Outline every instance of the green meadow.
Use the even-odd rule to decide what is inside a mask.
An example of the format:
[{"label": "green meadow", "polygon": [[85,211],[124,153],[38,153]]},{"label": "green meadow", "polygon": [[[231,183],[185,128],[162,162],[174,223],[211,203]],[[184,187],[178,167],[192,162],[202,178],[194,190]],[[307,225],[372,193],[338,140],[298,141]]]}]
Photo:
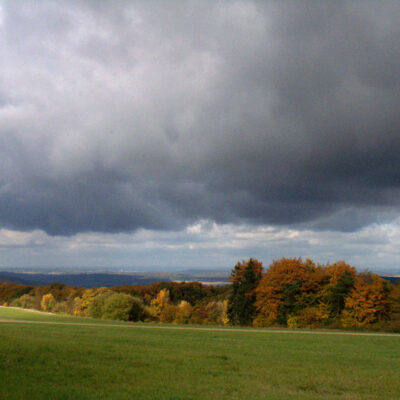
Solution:
[{"label": "green meadow", "polygon": [[[172,400],[197,399],[400,399],[400,336],[380,335],[329,335],[304,331],[280,333],[272,330],[193,330],[166,329],[162,326],[115,322],[49,315],[10,309],[0,308],[0,374],[0,399],[47,399],[57,400],[78,399],[165,399]],[[55,323],[40,324],[39,321]],[[15,322],[14,320],[33,322]]]}]

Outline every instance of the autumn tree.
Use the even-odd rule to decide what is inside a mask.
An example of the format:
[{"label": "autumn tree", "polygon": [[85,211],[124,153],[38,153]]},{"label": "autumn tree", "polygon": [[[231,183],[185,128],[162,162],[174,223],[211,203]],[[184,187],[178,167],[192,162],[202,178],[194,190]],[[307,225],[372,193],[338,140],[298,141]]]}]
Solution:
[{"label": "autumn tree", "polygon": [[390,284],[386,281],[376,275],[372,275],[372,283],[368,284],[361,276],[357,277],[353,289],[347,298],[345,304],[345,308],[342,314],[342,320],[343,326],[352,327],[361,327],[375,322],[387,320],[390,318],[391,306],[392,306],[390,298]]},{"label": "autumn tree", "polygon": [[289,316],[298,314],[299,311],[308,307],[315,307],[319,301],[319,294],[324,278],[324,273],[322,268],[309,259],[303,262],[301,258],[282,258],[273,262],[265,273],[256,290],[256,305],[258,314],[254,324],[258,326],[269,325],[275,323],[286,324]]},{"label": "autumn tree", "polygon": [[0,282],[0,304],[9,303],[25,294],[29,294],[33,288],[32,286],[10,283]]},{"label": "autumn tree", "polygon": [[159,315],[159,321],[163,323],[166,323],[173,322],[176,318],[178,310],[178,306],[170,303],[165,305]]},{"label": "autumn tree", "polygon": [[193,308],[190,303],[184,300],[182,300],[178,306],[176,311],[175,320],[174,322],[181,324],[187,324],[189,321],[193,311]]},{"label": "autumn tree", "polygon": [[[296,316],[291,317],[295,319],[297,326],[295,327],[312,328],[317,328],[323,326],[328,320],[330,316],[330,311],[328,306],[324,302],[317,305],[305,308],[299,311]],[[288,320],[288,327],[289,325],[289,318]]]},{"label": "autumn tree", "polygon": [[256,297],[255,290],[261,279],[263,268],[262,263],[255,259],[251,258],[247,261],[244,260],[237,263],[231,273],[232,293],[228,301],[228,308],[227,312],[230,322],[236,325],[250,325],[257,314],[255,304]]},{"label": "autumn tree", "polygon": [[50,293],[43,295],[41,302],[41,309],[44,311],[51,311],[54,306],[55,306],[56,302],[54,296]]},{"label": "autumn tree", "polygon": [[33,308],[34,301],[34,297],[27,294],[25,294],[20,297],[14,300],[11,304],[11,306],[22,307],[22,308],[31,309]]},{"label": "autumn tree", "polygon": [[206,315],[207,313],[206,323],[214,325],[215,324],[219,325],[223,325],[226,324],[227,320],[227,302],[225,301],[211,301],[206,305],[205,309]]},{"label": "autumn tree", "polygon": [[162,289],[152,301],[151,299],[151,305],[155,311],[157,315],[160,315],[162,311],[165,307],[171,303],[169,290],[165,289]]},{"label": "autumn tree", "polygon": [[398,320],[400,320],[400,279],[399,279],[396,285],[392,286],[392,289],[390,298],[392,306],[392,317]]}]

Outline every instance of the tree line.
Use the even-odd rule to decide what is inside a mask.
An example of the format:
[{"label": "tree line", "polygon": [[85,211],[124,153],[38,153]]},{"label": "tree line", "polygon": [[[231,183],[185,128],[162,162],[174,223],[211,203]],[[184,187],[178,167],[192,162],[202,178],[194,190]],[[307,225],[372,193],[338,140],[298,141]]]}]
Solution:
[{"label": "tree line", "polygon": [[182,324],[190,323],[195,324],[222,324],[227,323],[226,317],[227,311],[227,295],[230,290],[229,286],[220,287],[203,285],[198,282],[161,282],[147,285],[128,285],[112,287],[100,287],[87,289],[80,287],[74,287],[59,283],[43,286],[36,286],[7,283],[0,283],[0,304],[44,311],[67,314],[77,316],[130,321],[157,322],[170,322]]},{"label": "tree line", "polygon": [[228,304],[228,319],[233,324],[256,326],[260,327],[277,325],[281,326],[309,328],[367,328],[379,330],[400,331],[400,284],[393,285],[388,281],[371,272],[359,272],[353,267],[343,261],[327,265],[320,265],[309,259],[304,261],[300,258],[282,258],[275,261],[264,271],[262,263],[254,259],[237,263],[231,275],[232,289]]},{"label": "tree line", "polygon": [[58,283],[45,286],[33,286],[8,283],[0,283],[0,304],[87,317],[132,321],[157,322],[170,322],[180,324],[234,325],[264,327],[271,326],[286,326],[292,328],[360,328],[400,332],[400,284],[394,285],[375,274],[359,271],[343,261],[323,265],[299,258],[280,258],[265,269],[260,261],[251,258],[237,263],[231,273],[231,285],[219,287],[202,285],[198,282],[162,282],[149,285],[131,285],[85,289]]}]

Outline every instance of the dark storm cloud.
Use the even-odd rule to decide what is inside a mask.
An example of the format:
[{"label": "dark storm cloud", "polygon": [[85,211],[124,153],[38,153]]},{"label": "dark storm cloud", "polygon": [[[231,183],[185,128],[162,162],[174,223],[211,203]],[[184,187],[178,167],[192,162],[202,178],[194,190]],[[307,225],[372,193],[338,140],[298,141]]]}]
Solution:
[{"label": "dark storm cloud", "polygon": [[206,2],[169,2],[167,6],[157,2],[6,2],[1,4],[0,119],[0,222],[2,226],[21,230],[42,229],[52,234],[71,234],[82,231],[118,232],[134,230],[141,227],[152,229],[179,229],[199,219],[208,219],[226,223],[286,224],[306,227],[350,231],[375,221],[389,220],[398,213],[400,180],[400,30],[398,22],[400,8],[397,2]]}]

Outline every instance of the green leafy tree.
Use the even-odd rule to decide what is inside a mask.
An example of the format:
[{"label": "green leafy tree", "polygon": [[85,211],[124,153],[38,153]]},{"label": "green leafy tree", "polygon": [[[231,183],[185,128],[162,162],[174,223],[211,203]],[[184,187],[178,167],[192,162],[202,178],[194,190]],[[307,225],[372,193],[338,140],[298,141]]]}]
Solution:
[{"label": "green leafy tree", "polygon": [[141,299],[122,293],[114,293],[106,298],[104,304],[104,310],[102,318],[107,319],[128,321],[129,320],[136,321],[142,318],[144,311],[144,306]]},{"label": "green leafy tree", "polygon": [[32,309],[34,304],[34,297],[27,294],[25,294],[20,297],[14,300],[11,304],[13,306],[25,308],[30,309]]},{"label": "green leafy tree", "polygon": [[104,309],[106,301],[110,296],[114,294],[115,293],[110,290],[106,290],[96,295],[88,305],[86,311],[87,315],[93,318],[102,318],[104,313]]}]

